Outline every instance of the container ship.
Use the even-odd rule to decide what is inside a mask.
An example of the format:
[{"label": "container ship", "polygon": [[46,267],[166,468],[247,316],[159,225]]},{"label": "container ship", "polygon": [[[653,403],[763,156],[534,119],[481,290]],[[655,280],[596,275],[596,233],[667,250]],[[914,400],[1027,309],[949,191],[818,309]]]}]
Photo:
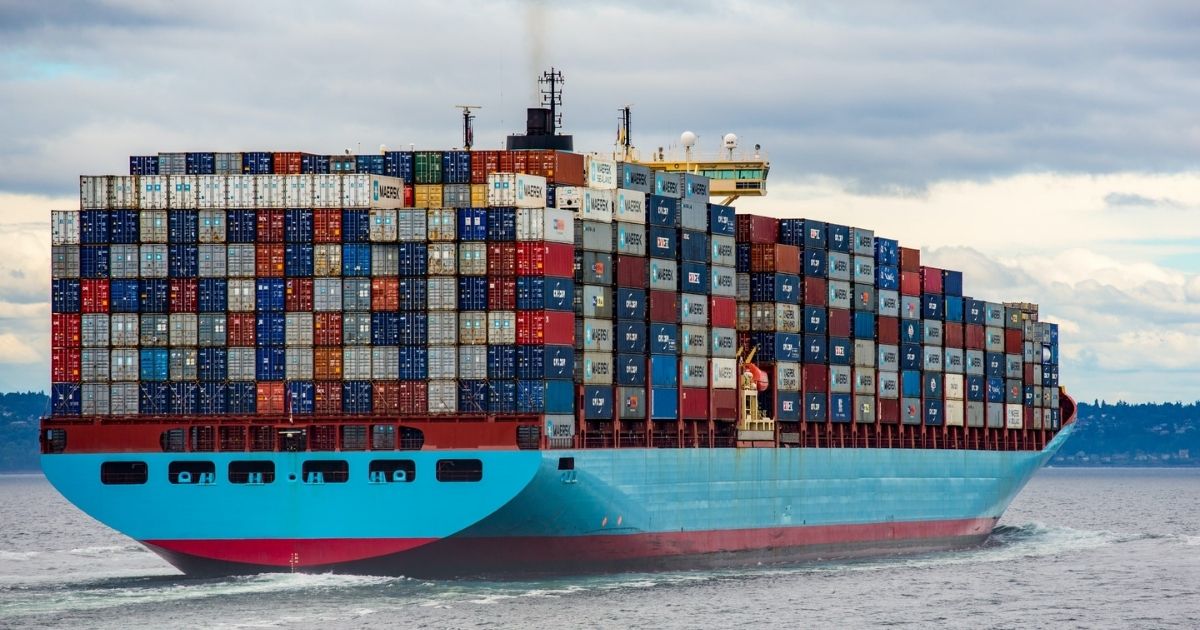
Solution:
[{"label": "container ship", "polygon": [[559,133],[553,72],[546,106],[529,109],[527,133],[508,137],[506,150],[472,150],[469,108],[463,150],[327,155],[295,152],[173,153],[130,157],[130,174],[80,177],[80,208],[52,211],[52,401],[40,431],[42,469],[61,494],[93,518],[143,544],[189,575],[221,575],[276,571],[325,571],[418,576],[510,575],[720,566],[945,549],[981,543],[1027,480],[1068,439],[1075,405],[1058,387],[1058,327],[1038,319],[1037,306],[968,297],[961,272],[922,265],[919,250],[831,218],[776,218],[735,212],[737,196],[765,194],[769,164],[760,154],[737,156],[734,138],[714,160],[687,155],[676,162],[660,149],[641,161],[629,145],[627,108],[614,154],[576,154],[571,137]]}]

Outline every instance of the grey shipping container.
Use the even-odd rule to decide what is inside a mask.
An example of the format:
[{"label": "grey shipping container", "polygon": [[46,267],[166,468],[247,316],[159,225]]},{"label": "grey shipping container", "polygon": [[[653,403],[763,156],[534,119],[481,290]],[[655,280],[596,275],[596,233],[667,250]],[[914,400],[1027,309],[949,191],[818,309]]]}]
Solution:
[{"label": "grey shipping container", "polygon": [[285,317],[285,346],[296,347],[313,346],[313,314],[309,312],[286,312]]},{"label": "grey shipping container", "polygon": [[581,344],[584,351],[612,352],[613,344],[612,321],[585,318],[581,320],[576,318],[576,335],[577,343]]},{"label": "grey shipping container", "polygon": [[575,246],[579,249],[598,252],[611,252],[613,248],[613,224],[587,220],[580,220],[575,223]]},{"label": "grey shipping container", "polygon": [[460,243],[458,246],[458,273],[464,275],[474,275],[481,276],[487,274],[487,243]]},{"label": "grey shipping container", "polygon": [[[314,276],[321,277],[333,277],[341,275],[342,263],[342,250],[341,245],[335,244],[316,244],[314,247]],[[231,270],[230,275],[233,275]]]},{"label": "grey shipping container", "polygon": [[920,297],[903,295],[900,298],[900,318],[916,320],[921,318],[922,312],[921,301]]},{"label": "grey shipping container", "polygon": [[923,321],[923,333],[922,341],[927,345],[943,345],[943,325],[941,321],[937,320],[931,320],[927,319]]},{"label": "grey shipping container", "polygon": [[457,376],[457,348],[453,345],[429,345],[428,350],[428,378],[433,379],[451,379]]},{"label": "grey shipping container", "polygon": [[[347,346],[370,345],[372,341],[371,336],[371,314],[367,312],[344,312],[342,318],[343,344]],[[348,380],[361,380],[360,377],[344,376]]]},{"label": "grey shipping container", "polygon": [[879,344],[877,348],[878,361],[877,362],[877,367],[882,370],[895,371],[899,370],[899,349],[897,345],[891,344]]},{"label": "grey shipping container", "polygon": [[944,358],[943,353],[941,348],[937,346],[923,345],[923,354],[922,369],[928,372],[943,372],[943,367],[942,363]]},{"label": "grey shipping container", "polygon": [[851,287],[849,282],[838,280],[831,280],[828,284],[828,308],[850,309],[852,302]]},{"label": "grey shipping container", "polygon": [[743,302],[750,302],[750,273],[736,273],[736,289],[735,296],[738,301]]},{"label": "grey shipping container", "polygon": [[617,393],[616,404],[619,418],[623,420],[638,420],[645,419],[646,415],[646,400],[645,389],[640,387],[617,387]]},{"label": "grey shipping container", "polygon": [[985,426],[985,403],[978,401],[968,401],[966,405],[966,426],[979,428]]},{"label": "grey shipping container", "polygon": [[256,281],[252,278],[228,279],[227,288],[227,311],[232,312],[254,312],[256,302]]},{"label": "grey shipping container", "polygon": [[83,383],[81,387],[81,411],[84,416],[95,415],[108,415],[110,412],[110,384],[106,381],[104,382],[90,383]]},{"label": "grey shipping container", "polygon": [[76,210],[51,210],[52,245],[58,246],[63,245],[78,245],[80,241],[80,213]]},{"label": "grey shipping container", "polygon": [[426,211],[422,209],[398,209],[397,214],[397,240],[404,242],[425,242],[427,238],[427,228]]},{"label": "grey shipping container", "polygon": [[110,353],[110,370],[109,377],[114,381],[137,381],[139,378],[139,351],[135,348],[114,348]]},{"label": "grey shipping container", "polygon": [[[198,345],[202,347],[218,347],[225,346],[227,342],[227,317],[225,313],[200,313],[198,317]],[[305,313],[307,315],[311,318],[311,314]]]},{"label": "grey shipping container", "polygon": [[601,352],[584,352],[581,361],[576,361],[576,378],[586,385],[611,385],[613,381],[615,368],[612,354]]},{"label": "grey shipping container", "polygon": [[367,380],[372,378],[372,347],[364,345],[345,345],[343,349],[343,379],[348,380]]},{"label": "grey shipping container", "polygon": [[139,409],[138,383],[113,383],[110,387],[109,405],[111,415],[134,415],[138,413]]},{"label": "grey shipping container", "polygon": [[714,327],[710,329],[711,343],[711,356],[717,358],[735,358],[737,349],[736,334],[736,330],[731,328]]},{"label": "grey shipping container", "polygon": [[430,208],[427,213],[427,240],[433,242],[443,241],[450,242],[456,240],[457,212],[452,208]]},{"label": "grey shipping container", "polygon": [[162,347],[168,345],[169,339],[169,316],[165,314],[154,314],[149,313],[140,315],[139,333],[140,345],[150,347]]},{"label": "grey shipping container", "polygon": [[198,213],[198,239],[199,243],[206,243],[213,244],[226,242],[226,212],[223,210],[200,210]]},{"label": "grey shipping container", "polygon": [[478,345],[487,343],[487,332],[488,320],[486,311],[461,311],[459,315],[459,325],[458,344]]},{"label": "grey shipping container", "polygon": [[985,419],[987,428],[1004,428],[1005,424],[1004,403],[989,403],[985,404]]},{"label": "grey shipping container", "polygon": [[736,239],[732,236],[712,235],[710,244],[711,250],[710,263],[714,265],[718,265],[726,267],[735,267],[736,263]]},{"label": "grey shipping container", "polygon": [[431,311],[442,310],[457,310],[458,297],[457,280],[452,277],[428,277],[427,281],[427,309]]},{"label": "grey shipping container", "polygon": [[877,416],[877,412],[875,402],[875,396],[855,395],[855,421],[859,423],[874,423]]},{"label": "grey shipping container", "polygon": [[229,347],[227,354],[227,378],[231,381],[253,381],[256,377],[256,363],[255,348],[249,347]]},{"label": "grey shipping container", "polygon": [[775,365],[775,385],[779,391],[790,392],[800,391],[801,387],[801,373],[800,364],[792,362],[777,362]]},{"label": "grey shipping container", "polygon": [[343,306],[342,293],[342,279],[335,277],[316,277],[314,281],[314,312],[332,312],[341,311]]},{"label": "grey shipping container", "polygon": [[855,395],[866,395],[875,396],[877,389],[876,373],[874,369],[868,368],[855,368],[853,372],[853,380],[854,384],[853,388]]},{"label": "grey shipping container", "polygon": [[342,311],[369,311],[371,307],[371,282],[369,278],[343,278],[342,299]]},{"label": "grey shipping container", "polygon": [[488,311],[488,343],[495,345],[510,345],[515,344],[515,311]]},{"label": "grey shipping container", "polygon": [[583,317],[592,318],[609,319],[613,318],[612,288],[594,285],[576,285],[574,292],[575,310],[577,314],[582,313]]},{"label": "grey shipping container", "polygon": [[900,387],[899,373],[892,371],[881,371],[877,373],[878,389],[879,398],[893,400],[899,398],[901,392]]},{"label": "grey shipping container", "polygon": [[110,342],[112,346],[123,347],[133,347],[139,344],[140,323],[138,315],[133,313],[110,314]]},{"label": "grey shipping container", "polygon": [[649,258],[650,272],[650,288],[654,290],[677,291],[679,286],[678,279],[678,263],[672,260]]},{"label": "grey shipping container", "polygon": [[78,278],[80,274],[80,249],[78,245],[54,245],[52,249],[52,260],[51,273],[52,279],[63,279]]},{"label": "grey shipping container", "polygon": [[454,275],[457,271],[457,252],[455,243],[430,243],[427,250],[428,262],[428,275]]},{"label": "grey shipping container", "polygon": [[453,344],[457,342],[459,333],[458,312],[454,311],[446,311],[442,312],[428,312],[427,344]]},{"label": "grey shipping container", "polygon": [[110,344],[110,325],[109,314],[83,314],[81,318],[81,345],[85,348],[107,348]]},{"label": "grey shipping container", "polygon": [[375,277],[384,277],[397,276],[399,273],[399,259],[398,246],[394,243],[373,243],[371,247],[371,275]]},{"label": "grey shipping container", "polygon": [[854,339],[854,351],[853,364],[857,367],[875,367],[876,357],[876,353],[875,342],[870,340]]},{"label": "grey shipping container", "polygon": [[737,292],[735,268],[731,267],[719,266],[715,265],[711,267],[711,281],[710,290],[713,295],[728,297],[735,297]]},{"label": "grey shipping container", "polygon": [[[256,276],[256,250],[254,244],[229,244],[226,249],[226,273],[227,277],[252,278]],[[338,248],[340,257],[340,246],[333,246]]]},{"label": "grey shipping container", "polygon": [[458,376],[463,379],[487,379],[487,345],[471,345],[458,347]]},{"label": "grey shipping container", "polygon": [[686,294],[680,294],[679,300],[680,316],[680,321],[684,324],[701,325],[709,323],[709,301],[707,296],[694,294]]},{"label": "grey shipping container", "polygon": [[877,290],[876,294],[878,315],[889,317],[899,317],[900,305],[900,297],[897,291],[893,290]]},{"label": "grey shipping container", "polygon": [[145,244],[140,246],[139,255],[140,277],[145,278],[166,278],[168,274],[168,246],[161,244]]},{"label": "grey shipping container", "polygon": [[197,315],[193,313],[172,313],[169,317],[169,344],[172,346],[196,346],[198,341],[198,336]]},{"label": "grey shipping container", "polygon": [[709,362],[706,357],[683,356],[681,360],[680,382],[683,387],[705,388],[709,386],[708,371]]},{"label": "grey shipping container", "polygon": [[852,369],[848,366],[842,366],[836,365],[829,368],[829,385],[831,393],[851,393],[853,385],[851,375]]},{"label": "grey shipping container", "polygon": [[110,351],[106,348],[83,348],[81,352],[81,381],[86,382],[106,382],[110,380]]},{"label": "grey shipping container", "polygon": [[139,277],[139,245],[121,244],[111,244],[109,248],[109,277],[121,279],[135,278]]},{"label": "grey shipping container", "polygon": [[697,198],[686,198],[681,200],[680,205],[680,225],[683,229],[701,231],[706,231],[708,228],[708,223],[709,215],[707,207],[707,199]]},{"label": "grey shipping container", "polygon": [[606,252],[582,251],[577,258],[576,271],[582,270],[585,275],[586,281],[593,284],[606,285],[612,285],[614,280],[613,271],[613,254]]},{"label": "grey shipping container", "polygon": [[918,425],[922,424],[923,411],[920,398],[901,398],[901,423],[908,425]]},{"label": "grey shipping container", "polygon": [[369,210],[369,240],[373,242],[396,242],[398,233],[397,224],[397,210],[393,209],[381,209],[377,208]]},{"label": "grey shipping container", "polygon": [[[313,349],[309,346],[296,346],[285,348],[285,372],[287,380],[311,380],[313,376]],[[387,350],[387,347],[380,347],[375,350]],[[396,370],[398,371],[398,356],[397,354]],[[374,372],[374,356],[373,358],[373,374]]]},{"label": "grey shipping container", "polygon": [[186,347],[177,347],[169,349],[168,356],[168,379],[177,382],[184,382],[195,381],[198,377],[198,348]]},{"label": "grey shipping container", "polygon": [[681,329],[680,349],[682,354],[693,356],[700,356],[704,357],[709,356],[710,351],[709,336],[709,329],[701,325],[683,325]]},{"label": "grey shipping container", "polygon": [[997,327],[989,326],[985,328],[985,350],[988,352],[999,353],[1004,352],[1004,329]]},{"label": "grey shipping container", "polygon": [[965,372],[969,375],[981,376],[985,374],[984,352],[979,350],[965,350]]},{"label": "grey shipping container", "polygon": [[959,374],[965,373],[965,359],[964,350],[960,348],[946,348],[943,364],[944,371],[948,373]]},{"label": "grey shipping container", "polygon": [[225,277],[227,273],[226,246],[222,244],[203,244],[198,246],[198,275],[201,277]]},{"label": "grey shipping container", "polygon": [[141,210],[139,214],[139,239],[141,243],[146,244],[158,243],[163,244],[168,243],[168,219],[166,210]]},{"label": "grey shipping container", "polygon": [[444,184],[442,194],[442,203],[445,208],[465,208],[471,206],[471,191],[470,184]]},{"label": "grey shipping container", "polygon": [[842,252],[829,252],[828,256],[827,273],[827,277],[831,280],[850,281],[853,277],[853,271],[850,262],[850,255]]},{"label": "grey shipping container", "polygon": [[457,381],[452,379],[430,380],[427,386],[428,410],[429,414],[450,414],[457,413],[458,394]]},{"label": "grey shipping container", "polygon": [[645,256],[647,251],[646,226],[640,224],[621,222],[617,222],[613,225],[613,242],[610,248],[618,254],[638,256]]}]

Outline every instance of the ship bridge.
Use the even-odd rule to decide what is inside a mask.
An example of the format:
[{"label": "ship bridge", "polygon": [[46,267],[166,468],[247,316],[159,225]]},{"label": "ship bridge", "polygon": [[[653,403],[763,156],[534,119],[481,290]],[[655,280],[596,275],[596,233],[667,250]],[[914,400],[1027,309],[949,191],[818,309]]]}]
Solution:
[{"label": "ship bridge", "polygon": [[766,181],[771,167],[767,156],[760,149],[753,151],[723,151],[707,155],[692,151],[685,151],[674,155],[660,150],[654,153],[649,160],[643,159],[635,161],[651,168],[673,172],[684,172],[702,175],[710,178],[710,197],[722,199],[722,205],[729,205],[742,196],[765,196],[767,192]]}]

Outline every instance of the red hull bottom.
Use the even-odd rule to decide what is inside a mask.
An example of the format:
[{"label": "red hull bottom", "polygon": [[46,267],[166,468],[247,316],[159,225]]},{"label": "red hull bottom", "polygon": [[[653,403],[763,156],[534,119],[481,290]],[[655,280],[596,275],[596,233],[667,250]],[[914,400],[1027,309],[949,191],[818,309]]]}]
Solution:
[{"label": "red hull bottom", "polygon": [[647,570],[703,569],[914,553],[967,547],[983,543],[997,522],[995,518],[798,527],[566,537],[453,537],[432,542],[425,539],[143,541],[155,552],[187,574],[201,576],[287,571],[325,572],[432,577],[486,576],[495,577]]}]

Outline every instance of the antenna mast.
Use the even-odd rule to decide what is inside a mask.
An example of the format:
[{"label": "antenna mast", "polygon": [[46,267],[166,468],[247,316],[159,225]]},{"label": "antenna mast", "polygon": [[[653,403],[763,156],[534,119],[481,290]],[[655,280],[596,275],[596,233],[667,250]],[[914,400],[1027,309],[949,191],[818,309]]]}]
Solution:
[{"label": "antenna mast", "polygon": [[[542,96],[542,104],[549,107],[551,124],[550,135],[554,135],[562,125],[561,114],[558,109],[562,104],[562,90],[563,74],[551,67],[549,71],[545,71],[539,79],[539,90]],[[543,89],[542,85],[549,85]]]},{"label": "antenna mast", "polygon": [[628,162],[631,158],[633,145],[632,145],[630,129],[631,127],[631,105],[626,105],[619,110],[620,114],[617,143],[621,149],[623,154],[623,160]]},{"label": "antenna mast", "polygon": [[456,105],[455,107],[461,109],[463,114],[463,145],[465,150],[470,151],[473,145],[473,121],[475,117],[471,112],[472,109],[482,109],[482,106],[474,105]]}]

